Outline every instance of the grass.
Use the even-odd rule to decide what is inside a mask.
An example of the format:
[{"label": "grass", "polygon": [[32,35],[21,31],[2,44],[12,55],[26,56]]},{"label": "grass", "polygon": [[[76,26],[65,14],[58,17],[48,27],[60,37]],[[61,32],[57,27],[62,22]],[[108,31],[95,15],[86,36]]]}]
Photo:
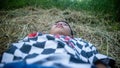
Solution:
[{"label": "grass", "polygon": [[97,13],[97,14],[101,13],[105,14],[109,14],[112,16],[108,17],[113,20],[120,21],[119,19],[120,19],[119,11],[120,13],[119,9],[120,9],[119,5],[119,1],[117,0],[102,0],[104,1],[98,0],[18,0],[20,1],[16,0],[3,0],[3,1],[1,0],[0,3],[1,1],[0,8],[2,10],[9,10],[23,7],[27,6],[31,6],[38,7],[45,9],[56,8],[63,10],[68,9],[78,11],[82,11],[82,10],[94,12],[94,14]]},{"label": "grass", "polygon": [[46,9],[56,7],[54,8],[65,9],[69,9],[67,8],[74,10],[72,9],[77,10],[86,10],[98,12],[103,12],[110,13],[116,11],[115,8],[116,4],[118,5],[116,1],[112,0],[103,0],[105,1],[97,0],[98,1],[94,0],[18,0],[20,1],[16,0],[3,0],[5,1],[0,1],[1,3],[0,8],[5,9],[11,9],[20,7],[29,6],[39,7],[44,8]]},{"label": "grass", "polygon": [[[119,53],[120,47],[120,31],[119,24],[115,24],[116,22],[112,20],[112,21],[109,18],[110,15],[106,14],[107,15],[98,14],[94,14],[90,12],[86,11],[76,11],[67,9],[65,10],[61,10],[56,8],[48,9],[44,9],[33,7],[23,7],[25,8],[21,8],[13,10],[0,11],[1,16],[0,17],[0,45],[0,54],[1,54],[7,49],[8,49],[11,43],[16,42],[19,40],[23,39],[28,34],[32,32],[36,32],[36,31],[49,33],[50,27],[55,21],[62,20],[67,20],[73,28],[74,33],[75,37],[80,37],[94,44],[98,49],[100,53],[113,57],[116,60],[118,68],[120,67],[120,51]],[[109,22],[114,22],[114,24],[108,24]],[[116,26],[117,25],[119,26]]]}]

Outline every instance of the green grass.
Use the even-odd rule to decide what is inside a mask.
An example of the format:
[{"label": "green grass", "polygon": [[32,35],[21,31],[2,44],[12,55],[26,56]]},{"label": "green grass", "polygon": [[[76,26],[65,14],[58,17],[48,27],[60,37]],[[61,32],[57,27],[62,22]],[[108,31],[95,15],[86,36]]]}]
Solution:
[{"label": "green grass", "polygon": [[119,6],[117,0],[101,0],[103,1],[99,0],[73,0],[75,1],[67,0],[3,0],[5,1],[1,1],[0,8],[6,10],[14,9],[23,7],[27,6],[31,6],[38,7],[45,9],[56,8],[64,10],[67,9],[79,11],[86,10],[84,11],[89,11],[99,14],[97,13],[110,14],[113,15],[110,17],[114,20],[120,19],[119,18],[119,9],[120,7],[117,6]]},{"label": "green grass", "polygon": [[3,1],[0,1],[4,3],[1,4],[2,8],[8,8],[8,9],[21,7],[26,6],[34,6],[44,8],[49,8],[56,7],[62,9],[67,9],[68,8],[78,10],[82,10],[80,9],[89,10],[98,11],[102,12],[100,11],[109,12],[114,10],[114,1],[112,0],[102,0],[104,1],[98,0],[80,0],[82,1],[76,0],[73,1],[69,0],[7,0]]}]

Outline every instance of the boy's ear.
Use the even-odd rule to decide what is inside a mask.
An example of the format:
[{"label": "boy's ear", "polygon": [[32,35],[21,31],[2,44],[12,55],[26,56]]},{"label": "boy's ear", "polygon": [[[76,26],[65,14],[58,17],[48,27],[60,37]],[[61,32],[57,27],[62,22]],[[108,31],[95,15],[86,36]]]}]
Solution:
[{"label": "boy's ear", "polygon": [[106,68],[110,67],[111,68],[115,68],[115,60],[107,58],[98,60],[97,61],[93,63],[96,65],[102,64],[102,65],[106,66]]}]

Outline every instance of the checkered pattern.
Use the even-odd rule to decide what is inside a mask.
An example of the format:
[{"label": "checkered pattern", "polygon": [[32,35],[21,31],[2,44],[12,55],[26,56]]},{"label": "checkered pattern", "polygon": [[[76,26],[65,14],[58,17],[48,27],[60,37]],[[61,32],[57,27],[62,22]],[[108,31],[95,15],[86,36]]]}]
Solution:
[{"label": "checkered pattern", "polygon": [[[76,68],[77,67],[81,66],[81,62],[87,68],[90,68],[93,63],[99,59],[108,58],[107,56],[103,55],[98,53],[95,47],[91,44],[85,41],[80,38],[73,38],[75,39],[68,37],[70,36],[56,35],[58,36],[49,34],[35,33],[37,34],[30,35],[25,38],[17,43],[13,43],[9,49],[3,54],[2,61],[0,62],[5,63],[10,63],[16,61],[26,61],[27,64],[40,63],[38,64],[50,66],[55,65],[59,67],[59,65],[70,67]],[[88,67],[85,65],[83,63],[88,64]]]}]

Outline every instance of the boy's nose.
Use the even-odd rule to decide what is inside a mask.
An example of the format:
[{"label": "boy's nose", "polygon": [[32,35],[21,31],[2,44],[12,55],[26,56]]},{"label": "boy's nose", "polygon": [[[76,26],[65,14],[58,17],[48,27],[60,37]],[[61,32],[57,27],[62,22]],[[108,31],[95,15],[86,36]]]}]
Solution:
[{"label": "boy's nose", "polygon": [[62,25],[60,26],[64,25],[62,23],[58,23],[57,25]]},{"label": "boy's nose", "polygon": [[58,23],[58,25],[62,25],[62,23]]},{"label": "boy's nose", "polygon": [[63,24],[61,23],[57,23],[57,25],[55,26],[59,27],[63,27]]}]

